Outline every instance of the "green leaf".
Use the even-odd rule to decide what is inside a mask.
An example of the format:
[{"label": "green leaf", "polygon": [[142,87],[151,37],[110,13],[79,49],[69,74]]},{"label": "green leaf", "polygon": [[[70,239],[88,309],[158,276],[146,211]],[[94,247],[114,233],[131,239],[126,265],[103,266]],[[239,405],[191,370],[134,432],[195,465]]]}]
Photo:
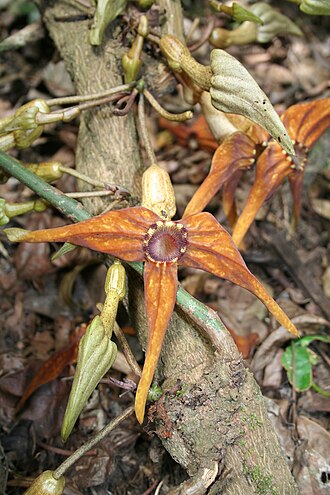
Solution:
[{"label": "green leaf", "polygon": [[214,49],[211,53],[211,66],[212,72],[210,93],[212,105],[219,110],[225,112],[243,115],[267,130],[270,135],[274,137],[288,154],[295,154],[292,142],[286,130],[277,113],[266,95],[261,89],[253,78],[241,63],[225,51],[220,49]]},{"label": "green leaf", "polygon": [[330,337],[323,335],[308,335],[299,339],[299,345],[306,347],[310,345],[315,340],[324,342],[330,344]]},{"label": "green leaf", "polygon": [[89,39],[91,45],[96,46],[101,45],[103,37],[104,32],[108,25],[117,17],[124,11],[127,5],[127,0],[97,0],[97,6],[96,11],[94,17],[93,24],[91,28]]},{"label": "green leaf", "polygon": [[[300,392],[308,390],[312,385],[313,381],[312,377],[312,373],[311,354],[314,354],[309,349],[293,344],[293,346],[289,346],[283,354],[282,359],[282,363],[284,368],[286,369],[288,378],[291,384],[294,386],[295,390]],[[294,353],[294,360],[293,357],[293,351]]]},{"label": "green leaf", "polygon": [[329,0],[302,0],[302,1],[300,5],[300,10],[307,14],[312,15],[330,15],[330,4]]}]

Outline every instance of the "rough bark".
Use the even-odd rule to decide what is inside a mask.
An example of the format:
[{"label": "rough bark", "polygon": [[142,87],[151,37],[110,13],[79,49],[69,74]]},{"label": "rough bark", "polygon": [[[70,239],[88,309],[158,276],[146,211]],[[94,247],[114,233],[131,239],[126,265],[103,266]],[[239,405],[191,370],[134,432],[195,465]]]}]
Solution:
[{"label": "rough bark", "polygon": [[[259,388],[244,363],[227,331],[220,323],[216,328],[211,328],[207,317],[201,325],[177,309],[171,320],[158,369],[158,378],[162,380],[165,394],[154,409],[158,434],[173,458],[185,468],[190,478],[185,484],[173,490],[171,494],[220,494],[296,494],[297,490],[268,417],[264,401]],[[80,124],[76,160],[77,169],[87,174],[124,187],[138,195],[141,174],[143,170],[133,117],[114,117],[107,106],[84,112]],[[105,40],[100,48],[93,48],[88,43],[88,31],[91,21],[63,22],[64,17],[78,14],[77,3],[67,0],[44,3],[44,17],[46,25],[68,68],[78,94],[97,92],[122,83],[120,63],[122,49],[119,42],[112,38],[117,22],[105,32]],[[141,278],[130,270],[129,309],[143,344],[146,340],[146,323]],[[92,213],[99,212],[102,202],[88,201],[86,205]],[[213,334],[212,343],[204,334]]]}]

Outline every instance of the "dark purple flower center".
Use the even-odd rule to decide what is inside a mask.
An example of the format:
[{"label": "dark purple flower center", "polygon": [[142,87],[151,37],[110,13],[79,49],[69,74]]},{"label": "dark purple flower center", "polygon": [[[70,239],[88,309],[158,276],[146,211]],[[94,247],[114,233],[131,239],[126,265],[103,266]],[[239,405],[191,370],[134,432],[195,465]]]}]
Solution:
[{"label": "dark purple flower center", "polygon": [[182,224],[170,221],[158,221],[158,222],[150,226],[144,238],[143,245],[144,252],[147,259],[154,262],[159,262],[163,263],[168,262],[175,262],[182,257],[186,250],[188,242],[187,239],[187,229]]}]

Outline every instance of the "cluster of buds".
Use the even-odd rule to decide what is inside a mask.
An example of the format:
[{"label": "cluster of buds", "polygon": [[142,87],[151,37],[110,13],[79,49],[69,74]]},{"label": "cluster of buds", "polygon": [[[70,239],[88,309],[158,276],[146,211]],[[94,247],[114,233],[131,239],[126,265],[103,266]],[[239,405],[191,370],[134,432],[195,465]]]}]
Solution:
[{"label": "cluster of buds", "polygon": [[4,152],[14,146],[20,149],[28,148],[42,133],[45,126],[38,121],[38,116],[41,114],[47,114],[51,111],[49,107],[43,99],[37,99],[27,103],[19,108],[12,117],[8,117],[0,122],[0,147]]},{"label": "cluster of buds", "polygon": [[0,149],[6,151],[13,147],[20,149],[25,149],[31,146],[34,141],[43,133],[45,124],[53,123],[61,121],[68,122],[80,115],[81,107],[75,106],[62,110],[51,112],[50,107],[44,99],[35,99],[20,107],[12,117],[3,118],[0,122]]}]

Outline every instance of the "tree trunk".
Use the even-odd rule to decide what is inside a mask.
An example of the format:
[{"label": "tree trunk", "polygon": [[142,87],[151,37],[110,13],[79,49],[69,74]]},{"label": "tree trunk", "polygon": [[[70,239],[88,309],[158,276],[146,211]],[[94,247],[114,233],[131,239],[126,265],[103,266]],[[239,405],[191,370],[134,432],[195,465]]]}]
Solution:
[{"label": "tree trunk", "polygon": [[[270,494],[297,495],[297,488],[291,475],[267,414],[264,400],[252,375],[247,369],[230,336],[219,320],[215,328],[206,316],[203,322],[177,309],[173,316],[166,336],[158,371],[158,378],[164,380],[162,388],[166,392],[154,409],[158,435],[173,458],[186,469],[190,479],[178,488],[172,490],[171,494],[231,494],[235,495]],[[44,2],[43,6],[45,23],[64,60],[74,82],[77,94],[98,92],[122,83],[121,60],[123,49],[117,40],[120,23],[116,21],[106,30],[104,44],[96,48],[88,44],[88,33],[91,21],[64,22],[65,18],[81,14],[77,1],[59,0],[55,2]],[[138,196],[140,191],[140,180],[144,167],[141,160],[133,116],[119,117],[113,115],[107,105],[83,113],[80,122],[76,160],[76,168],[87,175],[123,186]],[[129,269],[129,291],[128,306],[134,324],[144,345],[147,333],[142,284],[139,276]],[[99,213],[102,208],[102,201],[86,200],[85,205],[92,214]],[[171,3],[178,9],[178,1],[166,0],[167,9],[171,8]],[[212,342],[205,336],[205,332],[214,336]],[[180,381],[180,392],[176,384]]]}]

